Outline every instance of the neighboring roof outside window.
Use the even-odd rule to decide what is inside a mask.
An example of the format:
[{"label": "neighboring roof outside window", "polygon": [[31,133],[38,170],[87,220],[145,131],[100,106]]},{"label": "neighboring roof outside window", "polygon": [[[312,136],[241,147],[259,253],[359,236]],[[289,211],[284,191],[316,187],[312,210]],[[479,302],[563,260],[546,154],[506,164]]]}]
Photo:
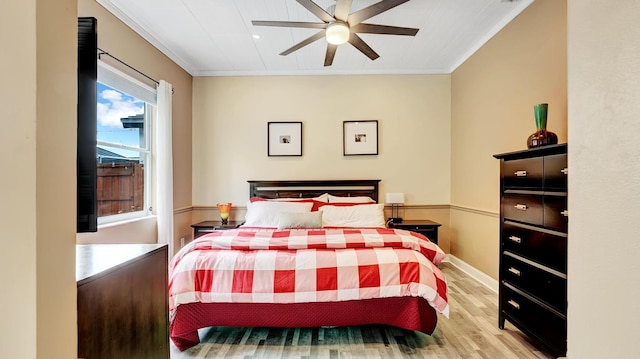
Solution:
[{"label": "neighboring roof outside window", "polygon": [[139,159],[135,158],[129,158],[116,153],[97,146],[96,151],[96,157],[98,163],[130,163],[132,162],[139,163]]}]

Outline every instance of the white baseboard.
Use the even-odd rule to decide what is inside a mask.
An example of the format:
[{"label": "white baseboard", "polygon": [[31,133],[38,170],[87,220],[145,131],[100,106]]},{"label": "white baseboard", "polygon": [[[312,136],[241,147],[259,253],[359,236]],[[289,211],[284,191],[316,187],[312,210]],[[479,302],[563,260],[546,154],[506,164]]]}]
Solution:
[{"label": "white baseboard", "polygon": [[498,281],[484,273],[460,259],[450,254],[447,254],[445,261],[450,263],[476,280],[480,283],[484,285],[489,289],[496,293],[498,293],[499,284]]}]

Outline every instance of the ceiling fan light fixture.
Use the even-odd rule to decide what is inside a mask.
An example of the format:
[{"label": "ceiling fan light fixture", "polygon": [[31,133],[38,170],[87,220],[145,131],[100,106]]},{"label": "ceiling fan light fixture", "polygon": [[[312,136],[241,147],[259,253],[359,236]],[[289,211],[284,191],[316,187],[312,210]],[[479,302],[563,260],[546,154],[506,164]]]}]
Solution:
[{"label": "ceiling fan light fixture", "polygon": [[358,34],[362,33],[371,34],[381,34],[411,36],[415,36],[419,29],[413,28],[365,23],[364,21],[411,0],[366,0],[375,2],[374,4],[352,12],[352,3],[356,0],[334,0],[336,4],[325,11],[315,0],[295,0],[302,6],[318,18],[322,22],[288,21],[252,21],[253,26],[269,26],[295,28],[322,29],[305,39],[295,44],[279,54],[285,56],[323,38],[327,41],[324,64],[325,68],[332,65],[338,46],[347,42],[371,60],[375,60],[380,57]]},{"label": "ceiling fan light fixture", "polygon": [[343,22],[334,22],[329,25],[326,29],[326,39],[328,43],[335,45],[340,45],[346,43],[349,39],[350,35],[350,31],[348,25]]}]

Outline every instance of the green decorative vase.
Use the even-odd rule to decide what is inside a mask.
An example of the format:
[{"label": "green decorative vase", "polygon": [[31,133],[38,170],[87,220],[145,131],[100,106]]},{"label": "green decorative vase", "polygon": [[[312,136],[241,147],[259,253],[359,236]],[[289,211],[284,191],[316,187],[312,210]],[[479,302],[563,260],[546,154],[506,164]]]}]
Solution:
[{"label": "green decorative vase", "polygon": [[558,142],[558,138],[556,134],[546,129],[547,124],[547,120],[548,104],[542,103],[534,106],[534,112],[537,130],[533,134],[528,137],[527,142],[527,147],[531,148],[555,144],[559,143]]}]

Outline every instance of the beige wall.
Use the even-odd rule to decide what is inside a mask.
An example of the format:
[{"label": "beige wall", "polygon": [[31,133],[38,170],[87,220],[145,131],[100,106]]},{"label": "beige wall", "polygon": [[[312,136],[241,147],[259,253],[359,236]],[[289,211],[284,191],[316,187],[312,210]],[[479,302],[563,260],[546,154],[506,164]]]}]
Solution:
[{"label": "beige wall", "polygon": [[[381,191],[405,192],[407,204],[440,204],[449,202],[449,160],[450,79],[448,75],[414,76],[314,76],[250,77],[199,77],[194,79],[193,140],[194,172],[193,205],[208,205],[230,201],[243,206],[248,199],[248,179],[381,179]],[[344,120],[379,120],[379,156],[343,156],[342,128]],[[303,157],[267,157],[267,125],[268,121],[303,121]]]},{"label": "beige wall", "polygon": [[[186,224],[191,222],[190,211],[180,211],[179,209],[191,207],[192,165],[191,150],[192,77],[185,71],[105,9],[94,0],[78,0],[78,16],[95,17],[98,21],[98,46],[130,65],[157,80],[165,80],[173,85],[174,89],[172,114],[173,120],[173,156],[174,208],[178,209],[174,216],[174,237],[178,242],[180,237],[189,235],[191,228]],[[142,220],[115,227],[111,226],[100,229],[97,233],[78,235],[78,243],[156,243],[158,233],[149,224],[149,220]],[[104,56],[103,60],[131,75],[135,74],[118,65]],[[137,76],[143,83],[144,78]]]},{"label": "beige wall", "polygon": [[493,154],[526,149],[526,138],[536,130],[533,114],[533,105],[544,102],[549,103],[548,129],[558,135],[560,144],[567,141],[566,18],[566,1],[552,0],[537,0],[471,57],[452,74],[452,107],[451,154],[452,158],[451,191],[451,226],[455,232],[451,240],[451,253],[481,271],[497,279],[498,273],[499,211],[499,161],[493,158]]},{"label": "beige wall", "polygon": [[[193,126],[193,206],[212,206],[219,202],[231,202],[243,208],[248,198],[248,180],[281,179],[381,179],[381,195],[388,191],[405,193],[407,205],[448,204],[450,200],[450,75],[401,75],[397,76],[284,76],[262,77],[194,77]],[[342,129],[344,120],[379,120],[379,156],[343,156]],[[267,125],[268,121],[303,121],[303,157],[267,157]]]},{"label": "beige wall", "polygon": [[54,2],[41,0],[26,0],[3,3],[0,13],[0,71],[3,84],[0,88],[1,127],[0,136],[0,162],[4,175],[0,177],[1,204],[0,211],[0,284],[0,358],[76,358],[75,210],[76,77],[77,29],[75,1],[66,0]]},{"label": "beige wall", "polygon": [[640,354],[637,335],[640,331],[640,265],[637,257],[640,252],[640,189],[640,148],[638,144],[640,103],[640,29],[637,20],[640,15],[640,1],[626,1],[614,6],[607,2],[570,0],[568,22],[569,56],[568,67],[569,97],[569,205],[570,219],[569,223],[568,294],[568,357],[581,359],[602,358],[639,358]]},{"label": "beige wall", "polygon": [[[0,303],[0,356],[36,358],[36,304],[37,300],[36,253],[37,238],[35,221],[36,215],[36,112],[34,95],[36,91],[36,0],[11,3],[11,9],[3,5],[0,15],[0,43],[3,49],[0,53],[0,71],[4,84],[0,89],[0,108],[2,109],[0,139],[0,165],[4,168],[12,168],[12,176],[0,176],[0,188],[3,204],[0,208],[0,239],[3,249],[0,253],[0,282],[8,284],[1,287]],[[7,295],[9,288],[21,295]],[[14,276],[14,270],[20,268],[21,276]]]}]

